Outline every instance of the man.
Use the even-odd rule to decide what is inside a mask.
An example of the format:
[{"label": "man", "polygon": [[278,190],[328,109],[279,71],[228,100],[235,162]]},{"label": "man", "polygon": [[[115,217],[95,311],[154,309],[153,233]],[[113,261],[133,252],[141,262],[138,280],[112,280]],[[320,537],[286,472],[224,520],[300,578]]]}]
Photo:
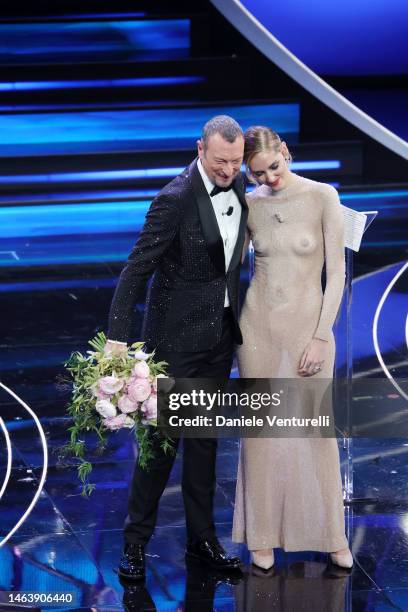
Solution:
[{"label": "man", "polygon": [[[156,196],[147,214],[144,226],[121,274],[111,307],[106,351],[119,351],[127,343],[134,304],[150,277],[154,273],[147,300],[142,335],[148,351],[155,350],[155,359],[168,361],[169,373],[175,377],[229,378],[234,343],[243,343],[238,323],[238,293],[241,258],[248,212],[244,195],[244,187],[240,169],[243,159],[244,141],[241,127],[229,116],[216,116],[205,124],[198,148],[198,158]],[[213,516],[213,501],[215,486],[216,439],[184,439],[182,488],[188,537],[186,555],[199,559],[216,568],[237,568],[241,560],[228,557],[216,538]],[[152,437],[154,456],[146,472],[136,464],[130,494],[128,515],[125,522],[125,548],[118,572],[124,578],[139,579],[145,575],[145,547],[154,531],[159,501],[167,483],[175,456],[163,452],[156,437]]]}]

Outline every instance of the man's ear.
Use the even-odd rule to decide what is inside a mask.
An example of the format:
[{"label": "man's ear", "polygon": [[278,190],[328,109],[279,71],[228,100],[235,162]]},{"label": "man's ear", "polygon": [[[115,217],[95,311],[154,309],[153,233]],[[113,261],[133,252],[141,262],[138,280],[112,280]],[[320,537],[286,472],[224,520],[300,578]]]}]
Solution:
[{"label": "man's ear", "polygon": [[204,155],[204,151],[203,144],[201,139],[198,139],[197,142],[197,149],[198,155],[200,158]]}]

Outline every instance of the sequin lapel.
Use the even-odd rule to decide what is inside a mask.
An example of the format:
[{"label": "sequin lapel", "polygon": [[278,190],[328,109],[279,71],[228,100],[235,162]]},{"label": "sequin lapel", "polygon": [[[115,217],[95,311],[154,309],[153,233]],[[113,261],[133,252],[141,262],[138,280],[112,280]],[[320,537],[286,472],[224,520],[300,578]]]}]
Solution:
[{"label": "sequin lapel", "polygon": [[242,175],[240,175],[235,179],[234,190],[241,204],[241,214],[238,235],[233,254],[227,271],[232,271],[236,266],[240,264],[245,238],[245,231],[247,223],[248,213],[248,208],[245,197],[245,187],[244,187]]},{"label": "sequin lapel", "polygon": [[225,274],[225,260],[223,243],[214,211],[210,198],[206,190],[197,167],[197,159],[192,162],[189,168],[189,172],[197,202],[203,233],[211,259],[219,271]]}]

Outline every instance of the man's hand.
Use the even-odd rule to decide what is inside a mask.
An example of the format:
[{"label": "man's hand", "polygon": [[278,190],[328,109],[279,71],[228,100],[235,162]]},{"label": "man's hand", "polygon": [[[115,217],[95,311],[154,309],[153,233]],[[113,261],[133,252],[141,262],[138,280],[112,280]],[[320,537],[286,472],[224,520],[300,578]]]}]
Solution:
[{"label": "man's hand", "polygon": [[303,353],[299,365],[298,370],[299,376],[312,376],[320,372],[324,364],[324,361],[326,357],[328,342],[317,338],[313,338],[306,347]]},{"label": "man's hand", "polygon": [[109,354],[115,356],[127,356],[127,352],[128,350],[127,345],[128,344],[115,342],[116,341],[107,340],[107,341],[104,348],[104,352],[105,354]]}]

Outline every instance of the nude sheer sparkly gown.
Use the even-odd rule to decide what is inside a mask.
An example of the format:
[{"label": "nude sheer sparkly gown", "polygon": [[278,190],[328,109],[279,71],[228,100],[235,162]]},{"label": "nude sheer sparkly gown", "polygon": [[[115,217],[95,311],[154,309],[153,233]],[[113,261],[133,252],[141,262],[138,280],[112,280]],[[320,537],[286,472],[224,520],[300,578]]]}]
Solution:
[{"label": "nude sheer sparkly gown", "polygon": [[[335,347],[332,329],[342,297],[345,278],[343,216],[336,190],[328,185],[292,174],[292,181],[285,189],[275,192],[266,186],[260,186],[247,196],[249,208],[248,228],[255,252],[255,270],[243,307],[240,322],[244,343],[238,350],[238,363],[241,378],[300,378],[297,372],[302,352],[313,337],[328,340],[329,346],[323,369],[314,376],[330,380],[333,374]],[[348,547],[345,531],[338,446],[335,438],[248,438],[241,441],[232,536],[233,541],[246,543],[250,550],[280,547],[288,551],[304,550],[335,551]],[[326,287],[323,295],[320,277],[326,262]]]}]

